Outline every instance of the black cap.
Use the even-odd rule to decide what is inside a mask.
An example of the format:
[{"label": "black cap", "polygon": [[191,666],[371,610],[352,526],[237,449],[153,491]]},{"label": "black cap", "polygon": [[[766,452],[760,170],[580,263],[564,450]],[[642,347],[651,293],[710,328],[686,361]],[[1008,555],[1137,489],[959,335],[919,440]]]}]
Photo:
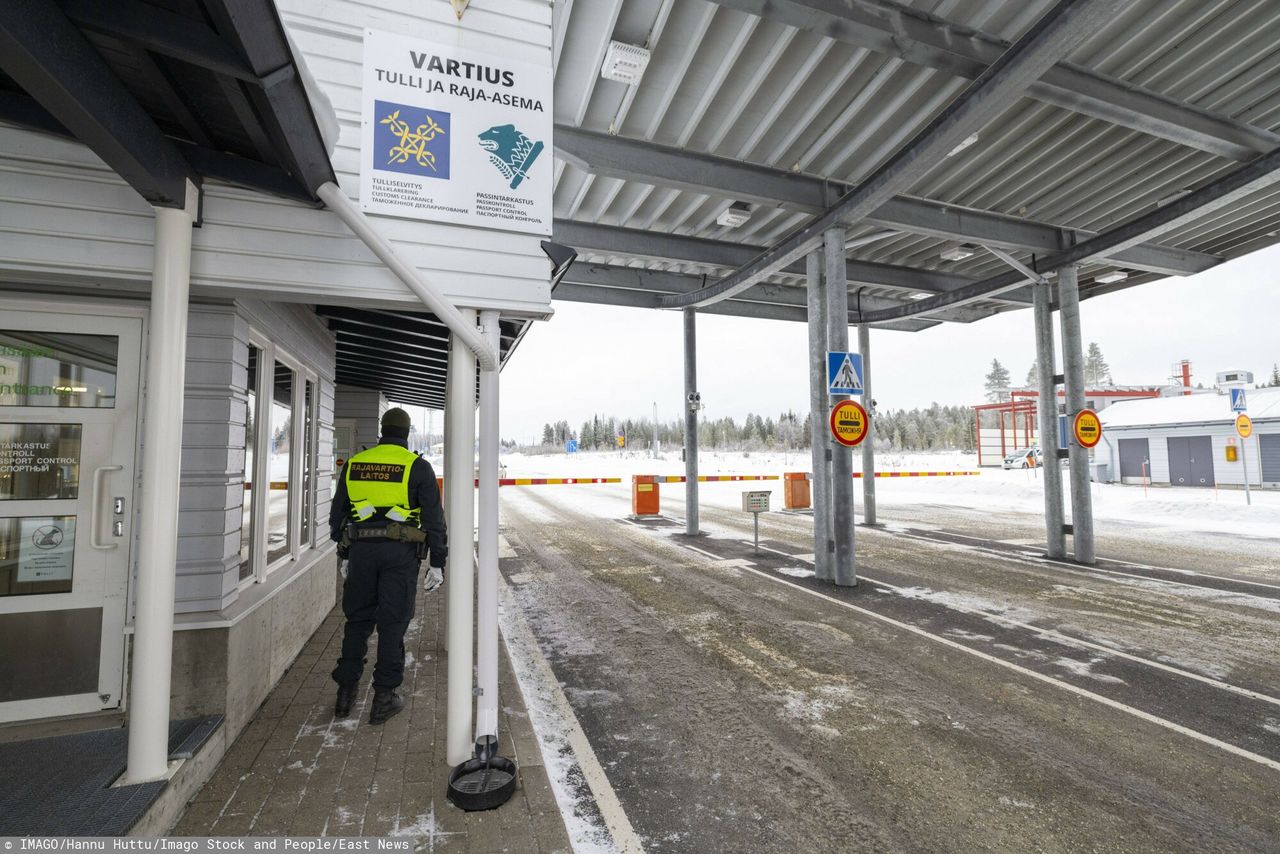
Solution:
[{"label": "black cap", "polygon": [[400,438],[408,438],[412,423],[409,414],[404,410],[398,407],[387,410],[381,417],[381,431],[383,435]]}]

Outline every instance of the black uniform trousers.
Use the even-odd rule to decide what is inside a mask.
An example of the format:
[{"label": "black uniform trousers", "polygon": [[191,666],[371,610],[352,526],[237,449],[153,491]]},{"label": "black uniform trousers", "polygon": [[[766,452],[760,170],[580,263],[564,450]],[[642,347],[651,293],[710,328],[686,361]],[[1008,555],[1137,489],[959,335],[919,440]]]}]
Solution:
[{"label": "black uniform trousers", "polygon": [[420,565],[415,544],[381,540],[356,542],[350,546],[347,576],[343,588],[343,609],[346,620],[341,656],[331,676],[339,684],[357,683],[363,673],[369,637],[376,630],[378,635],[376,660],[373,677],[374,691],[395,689],[402,683],[405,658],[404,636],[414,613],[418,574]]}]

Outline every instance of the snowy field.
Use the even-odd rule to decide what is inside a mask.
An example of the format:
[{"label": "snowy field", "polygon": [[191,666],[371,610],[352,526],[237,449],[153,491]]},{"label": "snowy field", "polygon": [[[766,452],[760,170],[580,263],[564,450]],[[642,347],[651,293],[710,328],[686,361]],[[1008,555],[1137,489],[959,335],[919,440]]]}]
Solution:
[{"label": "snowy field", "polygon": [[[1151,487],[1093,483],[1092,487],[1096,519],[1191,527],[1197,530],[1280,539],[1280,491],[1254,490],[1250,507],[1242,490]],[[1008,470],[983,468],[977,477],[883,478],[877,479],[877,501],[886,511],[896,505],[936,504],[984,510],[1043,515],[1043,480],[1039,470]],[[632,474],[684,475],[679,451],[661,453],[657,461],[641,451],[538,455],[506,454],[501,458],[509,477],[622,477],[626,488]],[[699,458],[701,475],[766,474],[811,470],[808,453],[703,452]],[[955,453],[889,453],[876,457],[879,471],[977,471],[976,455]],[[759,482],[703,483],[700,500],[713,506],[738,507],[743,489],[772,489],[772,507],[782,508],[782,481]],[[670,483],[665,495],[683,497],[683,487]],[[860,470],[860,457],[855,453],[854,468]]]}]

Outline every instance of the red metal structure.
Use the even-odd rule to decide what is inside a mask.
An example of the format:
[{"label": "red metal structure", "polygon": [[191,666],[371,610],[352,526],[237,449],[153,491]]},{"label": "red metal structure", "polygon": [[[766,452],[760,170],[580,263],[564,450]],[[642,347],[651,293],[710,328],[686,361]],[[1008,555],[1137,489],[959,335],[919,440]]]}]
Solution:
[{"label": "red metal structure", "polygon": [[[974,406],[976,431],[975,436],[979,467],[983,466],[982,418],[984,413],[994,413],[999,417],[1000,459],[985,465],[997,465],[1011,452],[1031,447],[1036,433],[1036,413],[1039,393],[1034,390],[1015,390],[1008,392],[1011,400]],[[1099,411],[1106,406],[1098,403],[1112,403],[1124,400],[1159,397],[1161,392],[1156,387],[1128,387],[1087,390],[1085,395],[1089,408]],[[1058,390],[1059,403],[1065,400],[1065,391]]]}]

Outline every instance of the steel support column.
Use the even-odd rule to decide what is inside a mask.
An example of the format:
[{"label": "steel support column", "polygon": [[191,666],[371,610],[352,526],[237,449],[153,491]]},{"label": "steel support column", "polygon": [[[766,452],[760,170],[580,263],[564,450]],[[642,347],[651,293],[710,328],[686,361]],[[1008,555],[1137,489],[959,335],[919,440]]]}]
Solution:
[{"label": "steel support column", "polygon": [[698,420],[696,371],[697,367],[696,336],[696,308],[685,308],[683,312],[684,336],[685,435],[686,509],[686,534],[691,536],[699,533],[698,456]]},{"label": "steel support column", "polygon": [[876,525],[875,466],[874,442],[876,431],[876,421],[873,408],[871,376],[870,327],[866,324],[859,324],[858,331],[859,351],[862,357],[863,379],[863,402],[868,414],[868,430],[861,446],[862,457],[864,520],[865,525]]},{"label": "steel support column", "polygon": [[[476,436],[476,356],[461,339],[455,335],[451,337],[448,364],[445,421],[445,448],[444,493],[450,548],[446,566],[447,628],[447,694],[446,757],[449,764],[455,766],[471,758],[474,693],[474,617],[475,559],[473,546],[475,521],[473,456]],[[474,326],[475,311],[461,310],[464,320]]]},{"label": "steel support column", "polygon": [[[498,615],[498,539],[499,517],[498,491],[499,417],[499,372],[497,364],[480,372],[479,465],[479,492],[477,594],[477,671],[476,740],[478,744],[498,734],[498,657],[499,638]],[[498,311],[487,310],[480,313],[481,333],[492,353],[499,353],[500,337]]]},{"label": "steel support column", "polygon": [[827,421],[828,417],[828,401],[826,375],[827,327],[826,294],[823,276],[823,255],[816,250],[806,255],[810,398],[810,432],[812,463],[811,486],[814,523],[814,553],[815,575],[818,580],[833,581],[832,559],[831,488],[830,457]]},{"label": "steel support column", "polygon": [[[1069,424],[1085,407],[1084,362],[1080,318],[1077,266],[1069,265],[1058,270],[1058,297],[1062,340],[1066,404],[1066,412]],[[1074,432],[1068,439],[1072,514],[1072,556],[1078,563],[1091,564],[1095,562],[1094,533],[1089,466],[1089,450],[1077,443]]]},{"label": "steel support column", "polygon": [[1062,487],[1062,469],[1058,456],[1058,419],[1055,346],[1051,302],[1051,285],[1047,281],[1032,285],[1037,367],[1038,412],[1038,430],[1044,465],[1043,473],[1047,555],[1052,558],[1065,557],[1064,506]]},{"label": "steel support column", "polygon": [[180,477],[192,235],[197,196],[194,186],[187,182],[186,208],[156,207],[153,270],[147,352],[146,391],[143,418],[142,483],[139,505],[139,527],[136,598],[129,700],[129,723],[126,779],[132,784],[168,778],[168,751]]},{"label": "steel support column", "polygon": [[805,270],[810,280],[806,293],[809,303],[809,441],[813,457],[813,473],[809,479],[813,501],[813,560],[814,574],[819,581],[836,581],[831,566],[833,550],[831,535],[831,444],[827,437],[827,292],[822,275],[822,252],[814,251],[805,256]]},{"label": "steel support column", "polygon": [[[834,546],[833,579],[839,586],[856,586],[856,576],[854,531],[854,503],[852,479],[852,449],[841,445],[828,437],[826,442],[832,449],[831,475],[832,489],[832,524]],[[845,229],[832,227],[823,233],[825,279],[827,283],[827,348],[832,351],[848,351],[848,289],[838,283],[846,283]],[[848,397],[840,396],[828,399],[832,405]],[[826,366],[825,354],[823,361],[823,378],[825,383]]]}]

